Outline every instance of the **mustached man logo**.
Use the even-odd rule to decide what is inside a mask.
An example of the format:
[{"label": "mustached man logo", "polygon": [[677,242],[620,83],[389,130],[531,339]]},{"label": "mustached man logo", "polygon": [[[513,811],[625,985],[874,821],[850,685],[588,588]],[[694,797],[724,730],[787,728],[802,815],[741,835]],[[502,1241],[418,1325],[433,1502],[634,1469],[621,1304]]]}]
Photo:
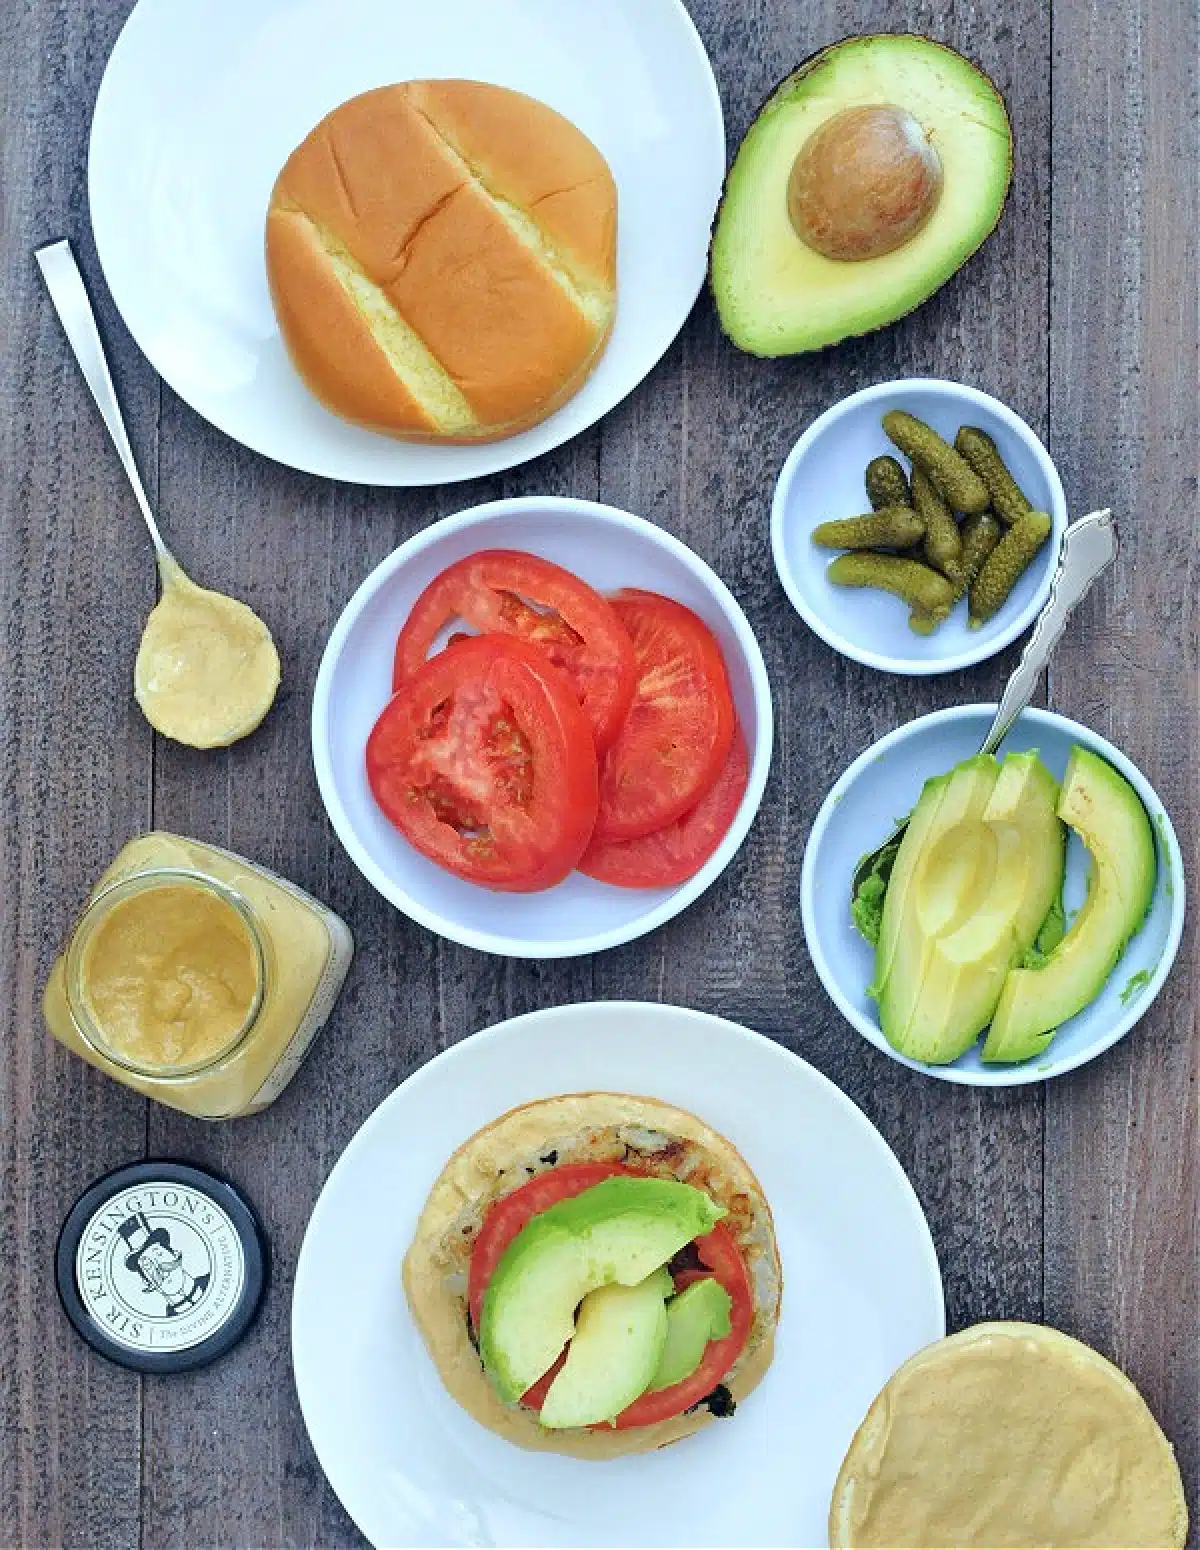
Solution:
[{"label": "mustached man logo", "polygon": [[236,1309],[245,1283],[246,1255],[233,1220],[214,1198],[179,1181],[152,1179],[105,1199],[85,1225],[75,1255],[76,1287],[86,1309],[107,1338],[130,1349],[154,1353],[189,1349],[212,1337]]},{"label": "mustached man logo", "polygon": [[166,1317],[173,1318],[198,1305],[203,1300],[211,1281],[212,1263],[197,1236],[189,1233],[189,1248],[199,1247],[206,1257],[203,1266],[185,1264],[183,1252],[173,1245],[170,1231],[163,1225],[152,1225],[144,1213],[139,1212],[127,1218],[116,1230],[128,1248],[123,1260],[125,1269],[140,1279],[142,1296],[163,1301]]}]

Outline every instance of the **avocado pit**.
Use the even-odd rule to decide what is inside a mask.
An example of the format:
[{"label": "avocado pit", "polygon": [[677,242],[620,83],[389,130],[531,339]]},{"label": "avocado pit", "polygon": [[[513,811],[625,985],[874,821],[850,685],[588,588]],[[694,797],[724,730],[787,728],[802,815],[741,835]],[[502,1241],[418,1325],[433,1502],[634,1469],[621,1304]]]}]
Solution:
[{"label": "avocado pit", "polygon": [[941,159],[918,120],[904,108],[888,105],[848,107],[825,121],[803,145],[792,166],[787,194],[791,227],[806,245],[832,260],[857,261],[880,257],[903,246],[926,225],[937,206],[943,183]]}]

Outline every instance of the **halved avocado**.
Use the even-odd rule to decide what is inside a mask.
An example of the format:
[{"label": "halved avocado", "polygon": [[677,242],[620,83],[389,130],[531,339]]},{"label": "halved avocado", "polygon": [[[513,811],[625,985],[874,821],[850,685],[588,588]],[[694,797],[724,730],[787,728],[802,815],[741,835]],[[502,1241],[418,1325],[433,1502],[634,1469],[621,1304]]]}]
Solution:
[{"label": "halved avocado", "polygon": [[[850,38],[822,50],[786,78],[769,98],[746,134],[728,175],[709,256],[711,284],[722,326],[735,345],[758,356],[776,356],[814,351],[894,322],[928,298],[958,270],[993,230],[1005,203],[1012,172],[1012,130],[1003,99],[989,78],[955,51],[926,38],[904,34]],[[898,245],[885,252],[887,232],[864,244],[879,256],[830,257],[811,243],[839,252],[855,247],[853,230],[842,244],[825,241],[830,224],[846,217],[846,189],[862,190],[848,219],[867,230],[881,209]],[[797,220],[793,171],[802,152],[819,164],[804,187],[825,187],[834,207]],[[929,162],[938,164],[940,177],[928,178]],[[882,109],[874,125],[864,109]]]}]

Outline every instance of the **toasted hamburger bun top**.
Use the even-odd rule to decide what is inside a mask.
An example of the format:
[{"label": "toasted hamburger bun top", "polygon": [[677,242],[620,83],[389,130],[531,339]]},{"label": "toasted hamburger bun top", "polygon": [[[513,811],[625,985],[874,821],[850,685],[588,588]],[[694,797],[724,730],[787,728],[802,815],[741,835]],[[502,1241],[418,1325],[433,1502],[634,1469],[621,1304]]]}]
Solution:
[{"label": "toasted hamburger bun top", "polygon": [[1135,1387],[1114,1365],[1081,1342],[1048,1327],[1016,1322],[983,1323],[926,1347],[898,1369],[878,1396],[850,1446],[833,1492],[829,1525],[831,1547],[1026,1547],[1183,1547],[1187,1536],[1187,1511],[1178,1467],[1170,1444]]},{"label": "toasted hamburger bun top", "polygon": [[266,254],[269,285],[284,341],[301,376],[328,407],[352,421],[415,440],[483,440],[511,434],[544,418],[577,390],[601,354],[615,315],[616,188],[602,153],[571,122],[536,99],[491,84],[454,80],[405,82],[352,97],[320,122],[290,156],[275,185],[267,215]]},{"label": "toasted hamburger bun top", "polygon": [[620,1162],[703,1189],[729,1212],[725,1220],[741,1249],[753,1290],[754,1318],[748,1342],[723,1383],[737,1402],[757,1385],[770,1363],[783,1283],[771,1215],[757,1178],[732,1144],[695,1116],[657,1100],[604,1093],[584,1093],[538,1101],[510,1111],[472,1137],[451,1158],[431,1189],[403,1266],[403,1281],[412,1316],[448,1391],[481,1424],[522,1447],[596,1458],[652,1450],[696,1431],[715,1419],[707,1407],[653,1425],[623,1430],[606,1428],[551,1431],[541,1427],[534,1412],[502,1403],[485,1374],[469,1332],[467,1284],[472,1248],[490,1205],[529,1179],[567,1162]]}]

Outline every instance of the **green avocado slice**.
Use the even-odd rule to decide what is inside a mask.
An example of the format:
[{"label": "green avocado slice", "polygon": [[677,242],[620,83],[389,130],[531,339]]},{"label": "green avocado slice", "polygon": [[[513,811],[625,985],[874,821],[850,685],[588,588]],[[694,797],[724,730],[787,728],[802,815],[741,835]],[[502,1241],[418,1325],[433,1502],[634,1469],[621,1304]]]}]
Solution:
[{"label": "green avocado slice", "polygon": [[633,1287],[613,1283],[588,1293],[581,1304],[564,1366],[551,1384],[540,1412],[540,1424],[549,1429],[580,1427],[610,1422],[645,1391],[661,1361],[669,1329],[666,1299],[673,1291],[672,1279],[664,1267]]},{"label": "green avocado slice", "polygon": [[549,1370],[575,1332],[576,1310],[591,1291],[614,1284],[632,1288],[645,1281],[694,1238],[706,1235],[726,1212],[701,1190],[673,1180],[622,1176],[604,1180],[536,1215],[522,1228],[502,1255],[485,1293],[479,1327],[479,1349],[484,1368],[502,1400],[512,1404]]},{"label": "green avocado slice", "polygon": [[870,992],[879,1000],[894,972],[896,957],[902,946],[902,933],[911,889],[931,837],[959,823],[976,808],[981,811],[999,773],[996,761],[989,756],[979,756],[963,762],[947,773],[926,780],[893,863],[885,894],[877,940],[875,983]]},{"label": "green avocado slice", "polygon": [[[737,347],[763,357],[814,351],[892,323],[929,297],[952,276],[991,233],[1004,207],[1012,171],[1012,134],[1003,99],[987,76],[956,52],[926,38],[909,35],[878,35],[846,39],[820,52],[787,77],[766,102],[746,134],[728,175],[709,254],[711,286],[723,329]],[[845,108],[884,106],[902,108],[914,118],[941,161],[942,190],[930,219],[900,246],[880,256],[850,260],[825,257],[798,237],[789,217],[788,184],[797,155],[819,127]]]},{"label": "green avocado slice", "polygon": [[648,1386],[648,1391],[655,1391],[672,1386],[691,1376],[700,1365],[709,1342],[728,1336],[731,1330],[732,1299],[727,1291],[715,1278],[706,1277],[691,1284],[666,1304],[667,1325],[665,1343],[655,1372]]},{"label": "green avocado slice", "polygon": [[1093,858],[1086,900],[1075,921],[1039,968],[1016,968],[1008,975],[981,1055],[986,1062],[1014,1062],[1029,1059],[1047,1047],[1056,1029],[1094,999],[1110,976],[1128,941],[1138,931],[1152,902],[1157,872],[1153,831],[1144,808],[1134,789],[1110,764],[1092,752],[1076,744],[1068,760],[1057,813],[1079,834]]},{"label": "green avocado slice", "polygon": [[[931,819],[904,836],[886,897],[876,962],[881,1026],[890,1043],[907,1056],[930,1064],[950,1063],[970,1048],[992,1017],[1008,973],[1030,948],[1062,888],[1065,831],[1055,812],[1059,786],[1034,753],[1010,754],[1001,765],[989,756],[977,756],[951,770]],[[893,900],[892,889],[898,872],[903,890]]]}]

